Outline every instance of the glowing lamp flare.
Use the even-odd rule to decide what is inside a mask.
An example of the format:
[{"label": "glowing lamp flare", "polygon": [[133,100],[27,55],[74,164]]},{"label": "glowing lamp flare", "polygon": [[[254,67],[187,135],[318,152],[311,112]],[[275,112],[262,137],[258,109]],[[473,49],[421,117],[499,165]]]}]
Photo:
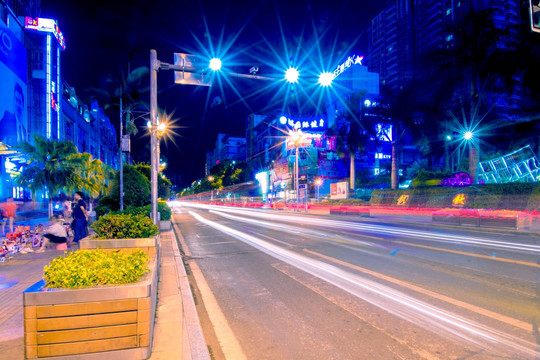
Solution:
[{"label": "glowing lamp flare", "polygon": [[324,72],[320,74],[319,79],[318,81],[321,86],[326,87],[331,85],[334,78],[334,74],[328,72]]},{"label": "glowing lamp flare", "polygon": [[299,74],[298,70],[295,68],[290,67],[290,68],[286,70],[285,75],[285,79],[290,83],[296,83],[298,82]]},{"label": "glowing lamp flare", "polygon": [[214,71],[217,71],[221,69],[222,63],[220,59],[216,58],[212,58],[209,65],[210,69]]},{"label": "glowing lamp flare", "polygon": [[473,133],[470,131],[468,131],[464,133],[464,138],[467,140],[469,140],[473,138]]}]

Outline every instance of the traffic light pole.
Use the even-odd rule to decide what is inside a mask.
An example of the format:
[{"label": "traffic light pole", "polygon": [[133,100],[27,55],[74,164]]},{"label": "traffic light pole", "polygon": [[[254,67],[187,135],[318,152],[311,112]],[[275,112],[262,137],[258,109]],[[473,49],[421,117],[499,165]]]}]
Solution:
[{"label": "traffic light pole", "polygon": [[157,72],[161,66],[157,58],[157,51],[152,49],[150,52],[150,103],[151,141],[151,216],[154,224],[158,225],[157,208],[157,180],[159,161],[158,155],[157,122]]},{"label": "traffic light pole", "polygon": [[[151,133],[151,216],[155,224],[158,224],[157,200],[158,194],[158,188],[157,183],[159,168],[159,145],[157,135],[157,72],[160,70],[169,70],[186,72],[191,73],[204,73],[206,69],[202,71],[192,66],[179,65],[162,62],[157,59],[157,52],[153,48],[150,52],[150,111]],[[262,80],[276,80],[276,78],[249,74],[245,74],[230,72],[223,72],[229,76],[243,78]]]}]

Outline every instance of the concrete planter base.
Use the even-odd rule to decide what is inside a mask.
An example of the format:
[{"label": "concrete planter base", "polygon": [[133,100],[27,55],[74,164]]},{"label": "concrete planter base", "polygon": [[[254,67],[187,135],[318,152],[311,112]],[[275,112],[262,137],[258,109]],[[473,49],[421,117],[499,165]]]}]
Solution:
[{"label": "concrete planter base", "polygon": [[512,217],[467,217],[455,215],[447,215],[434,213],[432,217],[432,222],[455,225],[482,227],[495,227],[500,228],[515,229],[517,230],[532,227],[532,221],[530,218]]},{"label": "concrete planter base", "polygon": [[150,272],[146,274],[141,281],[135,284],[95,287],[80,289],[46,289],[43,279],[23,292],[25,359],[37,359],[41,358],[56,359],[146,359],[150,357],[151,351],[157,294],[158,274],[158,263],[156,255],[152,259],[148,265]]},{"label": "concrete planter base", "polygon": [[172,227],[171,221],[169,220],[161,220],[159,224],[159,230],[162,231],[167,231],[171,229]]},{"label": "concrete planter base", "polygon": [[80,249],[129,249],[133,249],[137,248],[146,252],[150,255],[154,255],[158,253],[159,245],[159,235],[150,238],[130,239],[99,239],[88,237],[80,240]]},{"label": "concrete planter base", "polygon": [[370,209],[367,207],[355,207],[349,206],[351,207],[338,207],[330,208],[330,215],[342,215],[357,216],[370,217]]}]

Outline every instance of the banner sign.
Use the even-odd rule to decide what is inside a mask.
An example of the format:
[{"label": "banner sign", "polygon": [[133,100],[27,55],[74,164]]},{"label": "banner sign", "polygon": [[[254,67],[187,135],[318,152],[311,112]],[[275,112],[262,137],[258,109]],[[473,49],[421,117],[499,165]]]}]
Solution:
[{"label": "banner sign", "polygon": [[334,199],[347,199],[348,197],[349,190],[349,186],[348,182],[340,182],[336,183],[332,183],[331,186],[331,198]]}]

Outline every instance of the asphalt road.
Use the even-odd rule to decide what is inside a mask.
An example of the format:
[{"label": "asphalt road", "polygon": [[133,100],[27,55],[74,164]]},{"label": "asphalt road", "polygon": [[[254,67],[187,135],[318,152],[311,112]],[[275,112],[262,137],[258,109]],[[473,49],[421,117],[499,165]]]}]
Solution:
[{"label": "asphalt road", "polygon": [[475,230],[444,226],[435,227],[423,224],[392,224],[373,220],[286,213],[277,211],[214,207],[194,207],[191,203],[173,207],[175,228],[179,232],[203,321],[206,337],[215,359],[533,359],[540,358],[540,236],[507,231]]}]

